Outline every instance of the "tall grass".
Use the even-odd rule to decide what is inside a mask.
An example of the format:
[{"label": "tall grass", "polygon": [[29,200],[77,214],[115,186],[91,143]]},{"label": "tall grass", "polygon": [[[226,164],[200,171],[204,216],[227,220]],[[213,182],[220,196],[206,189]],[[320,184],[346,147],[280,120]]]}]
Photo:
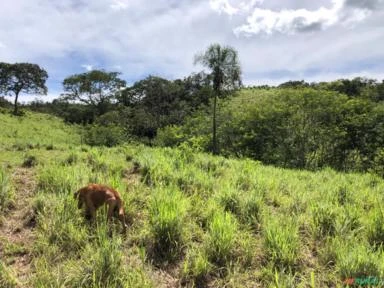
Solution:
[{"label": "tall grass", "polygon": [[[345,278],[367,275],[383,277],[383,211],[380,205],[384,199],[384,180],[369,174],[345,174],[326,169],[316,172],[296,171],[266,166],[251,160],[228,159],[194,152],[187,147],[172,149],[149,148],[142,145],[131,145],[109,148],[78,147],[79,142],[74,130],[53,118],[37,115],[17,121],[13,117],[0,115],[8,129],[0,137],[0,161],[5,163],[7,168],[0,168],[0,210],[5,211],[13,197],[12,172],[22,166],[24,155],[34,155],[38,161],[36,168],[37,192],[31,201],[36,223],[31,252],[33,277],[26,279],[25,287],[149,287],[170,286],[205,287],[339,287]],[[123,199],[129,225],[126,234],[122,235],[117,222],[107,223],[104,207],[99,209],[95,223],[86,222],[73,197],[73,192],[90,182],[103,183],[117,188]],[[3,255],[0,248],[1,260],[0,286],[12,285],[17,282],[12,263],[14,255]],[[29,132],[27,119],[33,122]],[[52,137],[48,137],[47,129],[51,129]]]},{"label": "tall grass", "polygon": [[11,186],[9,179],[9,177],[5,169],[1,166],[0,167],[0,213],[6,211],[13,204],[14,196],[14,192]]},{"label": "tall grass", "polygon": [[177,188],[159,188],[154,191],[150,206],[150,223],[151,231],[153,235],[155,251],[160,257],[167,257],[174,258],[183,244],[184,230],[184,219],[187,208],[188,202]]},{"label": "tall grass", "polygon": [[299,254],[300,242],[297,223],[293,221],[288,219],[269,217],[266,216],[264,220],[264,230],[263,232],[265,249],[269,259],[272,264],[276,267],[294,270],[295,267],[298,263],[300,256]]},{"label": "tall grass", "polygon": [[206,249],[208,257],[211,261],[220,265],[224,265],[231,260],[235,242],[235,239],[238,227],[235,219],[230,213],[226,212],[217,211],[212,217],[208,227],[208,238],[206,244]]},{"label": "tall grass", "polygon": [[19,286],[20,284],[16,277],[15,278],[14,272],[1,261],[1,258],[0,261],[0,287],[5,288],[14,288]]}]

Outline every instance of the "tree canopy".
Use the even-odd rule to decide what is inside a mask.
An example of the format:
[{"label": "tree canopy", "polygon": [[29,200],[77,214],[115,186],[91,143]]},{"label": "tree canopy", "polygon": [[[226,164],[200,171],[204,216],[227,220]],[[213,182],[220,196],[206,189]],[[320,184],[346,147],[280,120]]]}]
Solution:
[{"label": "tree canopy", "polygon": [[100,70],[94,70],[81,74],[77,74],[67,77],[63,82],[63,87],[65,92],[62,97],[66,100],[71,101],[78,101],[93,106],[96,110],[98,115],[104,114],[107,110],[107,108],[111,101],[116,95],[126,84],[126,82],[118,77],[120,73],[118,72],[108,72]]},{"label": "tree canopy", "polygon": [[12,64],[0,62],[0,93],[3,93],[7,95],[12,95],[12,92],[15,96],[14,107],[14,114],[18,114],[18,98],[20,93],[31,94],[40,94],[45,95],[47,92],[47,88],[45,84],[48,77],[47,72],[36,64],[26,63],[18,63]]}]

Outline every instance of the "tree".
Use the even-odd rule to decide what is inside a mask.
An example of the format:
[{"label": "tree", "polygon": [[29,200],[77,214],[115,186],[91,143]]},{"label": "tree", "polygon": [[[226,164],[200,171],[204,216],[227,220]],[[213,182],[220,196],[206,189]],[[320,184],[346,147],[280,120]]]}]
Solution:
[{"label": "tree", "polygon": [[74,101],[79,101],[93,107],[99,116],[107,112],[108,106],[116,95],[126,84],[126,82],[117,76],[121,73],[115,72],[107,72],[100,70],[93,70],[88,72],[80,74],[76,74],[68,77],[63,81],[64,91],[67,93],[64,93],[62,98],[65,100]]},{"label": "tree", "polygon": [[185,118],[191,114],[202,104],[206,102],[211,88],[205,90],[204,78],[204,74],[200,73],[189,77],[183,80],[177,79],[172,81],[154,76],[149,76],[142,80],[137,82],[132,86],[125,89],[119,95],[119,103],[129,108],[125,110],[130,123],[131,131],[134,135],[151,139],[155,137],[158,129],[168,125],[178,125],[182,124]]},{"label": "tree", "polygon": [[13,92],[15,96],[14,107],[14,114],[17,115],[18,113],[18,98],[20,93],[33,94],[38,94],[47,95],[47,88],[45,84],[48,77],[47,72],[36,64],[26,63],[18,63],[12,64],[0,62],[0,92],[6,94],[11,95]]},{"label": "tree", "polygon": [[221,97],[237,88],[241,86],[241,70],[237,52],[234,48],[227,46],[221,46],[218,44],[211,44],[205,52],[195,56],[195,64],[200,63],[204,66],[208,67],[211,71],[211,76],[214,93],[213,106],[212,131],[212,137],[213,153],[218,155],[217,132],[216,116],[217,104],[217,98]]}]

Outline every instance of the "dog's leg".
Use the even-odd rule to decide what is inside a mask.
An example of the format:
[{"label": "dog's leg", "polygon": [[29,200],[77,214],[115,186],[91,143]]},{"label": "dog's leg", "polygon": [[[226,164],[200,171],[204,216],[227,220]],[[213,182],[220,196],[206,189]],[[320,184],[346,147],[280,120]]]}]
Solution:
[{"label": "dog's leg", "polygon": [[91,220],[96,220],[96,209],[91,199],[87,197],[86,199],[87,213],[89,213],[89,214],[91,218]]},{"label": "dog's leg", "polygon": [[111,199],[107,200],[108,209],[107,216],[107,220],[110,221],[113,215],[116,205],[116,200],[114,199]]},{"label": "dog's leg", "polygon": [[121,223],[123,228],[123,232],[127,232],[126,231],[127,226],[125,222],[125,217],[124,208],[123,208],[121,200],[118,200],[117,206],[118,210],[118,219],[119,219]]}]

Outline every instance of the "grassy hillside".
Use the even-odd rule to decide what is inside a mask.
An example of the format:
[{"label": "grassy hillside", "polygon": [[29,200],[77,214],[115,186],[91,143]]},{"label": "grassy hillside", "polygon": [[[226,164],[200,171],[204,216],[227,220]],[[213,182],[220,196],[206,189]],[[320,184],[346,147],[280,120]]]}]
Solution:
[{"label": "grassy hillside", "polygon": [[[384,180],[368,174],[341,174],[329,169],[317,172],[287,170],[262,165],[254,161],[229,159],[196,153],[188,149],[155,149],[137,145],[123,146],[115,148],[93,148],[82,145],[73,127],[68,127],[55,118],[40,114],[29,114],[22,119],[0,114],[0,118],[6,130],[0,136],[1,149],[0,198],[5,205],[1,205],[0,252],[0,287],[176,287],[180,286],[197,287],[341,287],[345,278],[384,277],[383,245],[384,241]],[[106,183],[121,192],[130,226],[126,235],[122,235],[117,222],[110,228],[105,225],[105,213],[100,209],[96,226],[90,226],[83,218],[73,198],[73,192],[90,182]]]}]

